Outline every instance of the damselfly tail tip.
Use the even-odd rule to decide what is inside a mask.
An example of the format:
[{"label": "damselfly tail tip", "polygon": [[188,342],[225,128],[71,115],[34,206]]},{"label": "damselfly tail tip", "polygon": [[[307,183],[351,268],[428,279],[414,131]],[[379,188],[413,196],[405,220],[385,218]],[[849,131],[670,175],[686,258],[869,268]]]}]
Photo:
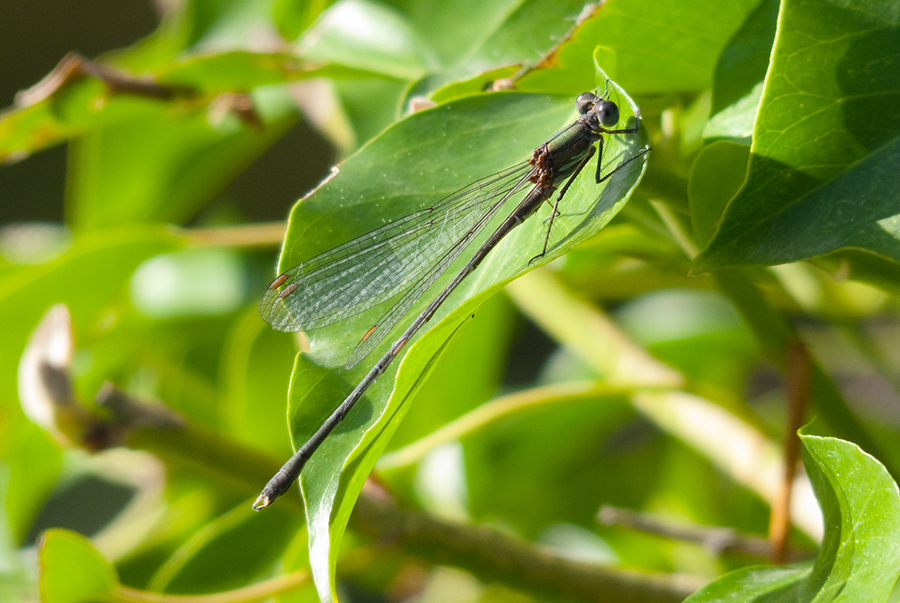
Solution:
[{"label": "damselfly tail tip", "polygon": [[273,501],[268,496],[264,494],[260,494],[260,495],[253,504],[253,508],[255,511],[259,511],[269,506]]}]

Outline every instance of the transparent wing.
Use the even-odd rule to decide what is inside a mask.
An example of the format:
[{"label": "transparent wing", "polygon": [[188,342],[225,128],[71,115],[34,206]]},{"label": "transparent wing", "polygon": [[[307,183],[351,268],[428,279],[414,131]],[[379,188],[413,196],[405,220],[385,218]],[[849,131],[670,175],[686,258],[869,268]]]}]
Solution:
[{"label": "transparent wing", "polygon": [[465,248],[472,242],[509,198],[530,184],[528,171],[524,176],[510,186],[496,192],[501,196],[494,196],[495,200],[480,217],[480,219],[451,246],[414,282],[397,302],[393,304],[385,313],[366,333],[351,354],[344,368],[350,369],[371,353],[374,349],[392,330],[397,323],[409,310],[415,302],[447,269],[460,255]]},{"label": "transparent wing", "polygon": [[276,329],[286,331],[309,330],[337,322],[366,310],[401,293],[413,285],[418,277],[446,254],[477,225],[496,199],[508,197],[509,192],[527,180],[532,168],[527,162],[522,162],[495,174],[475,181],[431,206],[410,214],[313,257],[290,269],[275,279],[260,302],[260,315]]}]

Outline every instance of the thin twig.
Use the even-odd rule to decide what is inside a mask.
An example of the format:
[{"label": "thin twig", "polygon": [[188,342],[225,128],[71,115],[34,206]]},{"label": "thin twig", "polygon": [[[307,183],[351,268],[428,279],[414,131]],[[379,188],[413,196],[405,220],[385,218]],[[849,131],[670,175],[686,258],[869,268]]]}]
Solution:
[{"label": "thin twig", "polygon": [[190,228],[181,231],[191,244],[213,246],[248,247],[270,247],[280,245],[284,238],[286,230],[286,222],[273,222],[227,227]]},{"label": "thin twig", "polygon": [[[610,506],[603,506],[598,514],[598,520],[601,524],[609,526],[618,526],[681,541],[694,542],[699,544],[715,555],[739,555],[765,558],[769,556],[771,549],[770,542],[766,538],[743,533],[731,528],[681,524],[661,519],[651,514]],[[787,554],[791,561],[809,558],[813,553],[809,551],[792,550]]]},{"label": "thin twig", "polygon": [[784,461],[782,481],[772,505],[770,523],[771,561],[775,564],[784,563],[788,556],[789,540],[791,493],[800,457],[800,442],[797,432],[802,425],[809,401],[810,359],[802,343],[793,338],[788,341],[787,362],[788,418],[785,426],[784,441]]},{"label": "thin twig", "polygon": [[[83,78],[91,78],[104,84],[112,95],[130,95],[164,101],[175,99],[204,99],[200,91],[182,85],[162,83],[151,76],[136,76],[99,62],[87,58],[73,52],[66,55],[48,75],[35,85],[16,94],[14,103],[20,107],[28,107],[37,104],[50,98],[69,85]],[[205,100],[209,103],[214,121],[226,113],[232,113],[246,125],[256,130],[262,130],[264,126],[251,97],[241,92],[223,92]]]},{"label": "thin twig", "polygon": [[35,85],[16,94],[14,103],[21,107],[30,106],[47,99],[69,84],[84,77],[89,77],[104,83],[111,92],[116,93],[127,94],[165,100],[180,96],[192,96],[197,95],[187,87],[163,85],[148,77],[136,77],[117,70],[109,66],[93,61],[74,52],[66,55],[48,75]]}]

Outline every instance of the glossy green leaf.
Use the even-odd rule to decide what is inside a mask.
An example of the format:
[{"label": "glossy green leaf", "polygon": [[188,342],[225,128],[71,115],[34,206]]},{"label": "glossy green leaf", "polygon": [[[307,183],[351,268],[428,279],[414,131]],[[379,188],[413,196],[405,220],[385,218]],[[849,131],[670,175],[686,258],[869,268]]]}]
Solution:
[{"label": "glossy green leaf", "polygon": [[[394,77],[418,77],[405,91],[405,100],[417,96],[431,96],[435,102],[444,102],[469,94],[480,93],[498,79],[512,76],[536,62],[557,46],[570,43],[566,36],[583,6],[582,0],[514,0],[470,1],[450,4],[395,1],[390,3],[398,9],[389,20],[401,31],[413,27],[413,32],[389,36],[391,43],[386,51],[370,52],[366,49],[370,37],[382,37],[383,31],[362,29],[362,35],[352,30],[365,22],[369,4],[353,0],[335,5],[332,9],[353,18],[330,19],[330,27],[348,30],[330,54],[322,57],[337,62],[331,64],[353,66]],[[581,84],[558,78],[581,91],[593,87],[592,73],[588,62]],[[396,39],[404,40],[403,47],[417,48],[419,57],[414,61],[391,55],[400,53]],[[303,56],[314,56],[322,42],[314,31],[307,35],[317,43]],[[527,90],[560,94],[560,89],[546,86]],[[380,23],[378,15],[386,11],[380,6],[371,22]],[[368,96],[367,103],[380,102],[379,96]],[[588,59],[594,47],[594,43],[580,59]],[[432,96],[433,92],[445,86],[449,88]],[[402,113],[407,110],[403,101]]]},{"label": "glossy green leaf", "polygon": [[692,2],[689,6],[678,0],[610,0],[601,7],[596,18],[586,22],[570,43],[560,50],[556,61],[566,72],[554,70],[545,73],[537,72],[523,82],[523,89],[529,89],[545,78],[558,78],[563,74],[571,83],[559,91],[578,93],[569,86],[580,86],[592,76],[586,66],[585,60],[594,54],[594,48],[600,46],[596,61],[617,81],[632,93],[652,94],[701,90],[711,86],[714,70],[722,49],[760,0],[736,0],[724,3],[711,0]]},{"label": "glossy green leaf", "polygon": [[435,90],[431,95],[431,99],[436,103],[443,103],[467,96],[480,93],[488,89],[499,80],[513,77],[519,70],[519,66],[512,65],[482,72],[470,78],[461,81],[457,80]]},{"label": "glossy green leaf", "polygon": [[900,78],[891,61],[900,51],[900,20],[894,7],[887,3],[784,0],[779,17],[779,29],[754,132],[749,173],[744,187],[730,202],[711,242],[695,261],[694,273],[724,266],[744,264],[777,264],[809,258],[852,246],[900,262],[900,207],[896,192],[900,184]]},{"label": "glossy green leaf", "polygon": [[39,545],[40,583],[41,603],[94,603],[107,599],[114,591],[118,582],[115,570],[100,554],[84,536],[65,530],[56,529],[45,532]]},{"label": "glossy green leaf", "polygon": [[703,129],[703,137],[712,140],[724,138],[746,140],[749,145],[753,131],[764,86],[761,81],[744,96],[715,114],[706,124]]},{"label": "glossy green leaf", "polygon": [[883,466],[853,444],[838,439],[803,435],[803,459],[823,512],[825,523],[825,534],[815,566],[809,570],[770,568],[749,568],[726,575],[694,594],[685,603],[765,602],[770,603],[837,601],[844,603],[877,603],[887,601],[900,574],[900,491]]},{"label": "glossy green leaf", "polygon": [[577,0],[463,0],[451,3],[437,2],[424,3],[413,0],[390,0],[390,3],[402,10],[445,68],[453,69],[454,73],[470,75],[492,68],[513,63],[529,64],[536,61],[565,35],[584,3]]},{"label": "glossy green leaf", "polygon": [[[710,111],[711,116],[703,131],[703,135],[707,140],[723,138],[738,139],[749,144],[754,128],[775,35],[780,0],[763,0],[747,18],[743,25],[724,49],[717,64],[713,85]],[[724,204],[731,195],[727,195],[720,203]]]},{"label": "glossy green leaf", "polygon": [[244,47],[253,41],[257,28],[265,25],[271,8],[271,0],[191,0],[184,12],[187,16],[182,24],[190,31],[185,33],[191,37],[187,41],[189,45],[202,47],[208,44],[214,44]]},{"label": "glossy green leaf", "polygon": [[[510,93],[501,93],[470,98],[416,114],[394,126],[341,165],[340,172],[294,209],[281,263],[283,269],[383,222],[432,203],[467,183],[527,158],[533,148],[573,118],[573,99]],[[578,242],[596,233],[624,204],[643,171],[644,161],[634,161],[599,188],[593,181],[593,168],[585,170],[569,190],[554,228],[547,256],[529,266],[529,261],[541,249],[547,228],[540,220],[532,220],[513,231],[437,313],[432,330],[408,349],[394,392],[390,390],[399,362],[395,362],[315,455],[301,477],[310,523],[310,544],[316,581],[323,600],[330,591],[330,572],[334,550],[363,481],[405,410],[405,402],[415,393],[450,340],[482,301],[503,283],[534,266],[556,257]],[[383,341],[368,359],[349,373],[341,368],[359,337],[386,308],[377,307],[341,323],[310,332],[312,354],[299,356],[292,380],[290,411],[295,446],[306,439],[391,343]],[[605,170],[627,160],[644,146],[642,136],[611,136],[604,147]],[[613,91],[620,100],[623,124],[634,114],[625,94]],[[434,287],[444,286],[455,271],[456,263]],[[428,300],[420,300],[410,312],[411,317],[421,310]]]},{"label": "glossy green leaf", "polygon": [[745,22],[723,50],[716,67],[713,89],[711,112],[713,116],[752,94],[758,83],[765,78],[774,41],[778,13],[780,4],[779,0],[764,0],[748,16]]},{"label": "glossy green leaf", "polygon": [[272,6],[273,19],[278,28],[280,34],[287,39],[294,39],[310,26],[318,15],[330,4],[332,0],[317,0],[298,3],[291,0],[275,0]]},{"label": "glossy green leaf", "polygon": [[[482,29],[475,38],[471,47],[448,41],[467,53],[464,60],[467,65],[496,65],[521,64],[527,68],[549,52],[572,43],[567,36],[586,4],[580,0],[526,0],[513,2],[496,2],[502,11],[499,16],[502,20],[487,14],[482,22]],[[459,12],[451,12],[447,21],[455,22],[455,27],[465,28],[456,35],[468,36],[472,34],[471,28],[473,23],[470,19],[457,19]],[[481,11],[486,3],[475,0],[470,0],[471,10]],[[591,87],[592,72],[588,61],[587,89]],[[565,94],[566,90],[554,89],[555,94]],[[442,3],[435,3],[435,7],[443,7]]]}]

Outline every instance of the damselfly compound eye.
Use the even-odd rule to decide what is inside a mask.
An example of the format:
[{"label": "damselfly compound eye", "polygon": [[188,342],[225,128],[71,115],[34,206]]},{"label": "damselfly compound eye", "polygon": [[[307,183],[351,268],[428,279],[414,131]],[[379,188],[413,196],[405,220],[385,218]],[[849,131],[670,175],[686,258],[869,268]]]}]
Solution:
[{"label": "damselfly compound eye", "polygon": [[591,92],[584,92],[577,97],[576,102],[576,106],[579,113],[583,115],[591,111],[596,103],[601,99]]},{"label": "damselfly compound eye", "polygon": [[604,127],[609,128],[616,125],[619,120],[619,111],[617,105],[611,101],[601,100],[596,109],[600,123]]}]

